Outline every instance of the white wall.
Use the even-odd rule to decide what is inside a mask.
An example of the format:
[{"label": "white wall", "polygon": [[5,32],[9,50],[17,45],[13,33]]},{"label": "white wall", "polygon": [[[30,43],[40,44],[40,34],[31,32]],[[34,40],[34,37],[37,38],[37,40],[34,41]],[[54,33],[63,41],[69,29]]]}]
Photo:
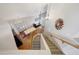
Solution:
[{"label": "white wall", "polygon": [[[48,4],[50,5],[49,16],[49,20],[47,20],[46,27],[46,29],[47,27],[49,31],[52,32],[56,32],[65,36],[70,37],[72,37],[79,32],[79,19],[78,21],[79,17],[79,4],[68,4],[64,3],[66,4]],[[62,18],[64,21],[64,27],[60,30],[56,30],[54,24],[55,26],[55,22],[58,18]],[[64,35],[64,34],[65,34],[66,35]]]},{"label": "white wall", "polygon": [[7,23],[2,23],[4,24],[0,24],[0,51],[4,50],[2,51],[9,50],[17,50],[17,48],[14,37],[13,36],[11,28],[9,24]]},{"label": "white wall", "polygon": [[[46,29],[47,30],[51,33],[55,33],[61,36],[65,36],[63,37],[68,38],[73,41],[75,40],[71,38],[73,37],[73,36],[77,34],[78,37],[79,35],[79,4],[48,4],[50,5],[49,16],[49,20],[46,20],[46,25],[45,23],[46,27],[45,25]],[[63,43],[57,39],[54,38],[54,39],[60,47],[62,51],[66,54],[79,54],[79,49],[76,48],[69,45],[65,43]],[[60,30],[56,30],[55,26],[55,22],[58,18],[62,18],[64,21],[64,27]]]},{"label": "white wall", "polygon": [[33,3],[5,3],[3,4],[4,3],[0,4],[0,21],[5,21],[9,20],[16,19],[23,17],[34,16],[36,17],[40,12],[41,8],[46,4],[36,3],[37,4]]}]

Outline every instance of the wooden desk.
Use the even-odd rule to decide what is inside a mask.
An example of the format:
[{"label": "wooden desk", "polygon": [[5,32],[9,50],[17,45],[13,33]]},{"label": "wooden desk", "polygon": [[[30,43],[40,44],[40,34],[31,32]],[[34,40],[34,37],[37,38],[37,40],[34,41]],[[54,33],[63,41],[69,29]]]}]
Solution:
[{"label": "wooden desk", "polygon": [[37,28],[32,27],[26,30],[21,32],[18,36],[18,38],[22,41],[23,45],[20,46],[19,49],[25,49],[23,50],[27,49],[26,50],[30,49],[31,51],[32,47],[32,42],[33,36],[37,34],[37,33],[41,33],[42,31],[42,27],[39,27]]},{"label": "wooden desk", "polygon": [[36,28],[32,27],[24,31],[25,35],[27,35],[32,32],[36,30]]}]

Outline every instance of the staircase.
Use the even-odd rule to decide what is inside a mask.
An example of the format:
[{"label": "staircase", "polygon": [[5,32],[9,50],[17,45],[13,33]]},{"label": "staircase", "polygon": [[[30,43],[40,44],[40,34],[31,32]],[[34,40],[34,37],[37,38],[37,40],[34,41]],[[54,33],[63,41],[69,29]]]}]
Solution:
[{"label": "staircase", "polygon": [[38,35],[33,39],[32,44],[32,50],[40,50],[40,35]]},{"label": "staircase", "polygon": [[44,33],[43,35],[48,45],[51,52],[51,54],[56,55],[63,55],[63,52],[51,41],[50,40]]}]

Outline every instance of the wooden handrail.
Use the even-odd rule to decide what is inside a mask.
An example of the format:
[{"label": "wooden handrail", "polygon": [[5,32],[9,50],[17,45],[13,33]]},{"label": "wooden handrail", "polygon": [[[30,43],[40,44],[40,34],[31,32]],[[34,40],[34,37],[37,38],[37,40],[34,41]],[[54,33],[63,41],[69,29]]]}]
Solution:
[{"label": "wooden handrail", "polygon": [[79,48],[79,45],[75,45],[69,42],[64,40],[65,39],[59,39],[63,42],[61,43],[65,43],[68,44],[76,48]]},{"label": "wooden handrail", "polygon": [[[67,40],[65,39],[67,38],[63,38],[61,36],[54,34],[52,35],[50,32],[50,36],[53,37],[54,37],[60,40],[61,41],[63,42],[61,43],[65,43],[74,47],[79,49],[79,44],[75,44],[70,42]],[[61,38],[59,38],[60,36]]]}]

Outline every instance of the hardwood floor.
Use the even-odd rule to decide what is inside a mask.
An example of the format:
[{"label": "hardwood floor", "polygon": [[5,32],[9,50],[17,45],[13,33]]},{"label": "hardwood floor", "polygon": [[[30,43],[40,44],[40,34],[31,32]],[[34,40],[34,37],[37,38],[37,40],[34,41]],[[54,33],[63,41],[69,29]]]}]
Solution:
[{"label": "hardwood floor", "polygon": [[31,50],[32,48],[33,37],[39,33],[43,32],[42,31],[42,29],[40,28],[36,28],[38,29],[34,31],[27,35],[26,35],[22,32],[19,36],[23,44],[19,47],[19,49],[24,50]]}]

